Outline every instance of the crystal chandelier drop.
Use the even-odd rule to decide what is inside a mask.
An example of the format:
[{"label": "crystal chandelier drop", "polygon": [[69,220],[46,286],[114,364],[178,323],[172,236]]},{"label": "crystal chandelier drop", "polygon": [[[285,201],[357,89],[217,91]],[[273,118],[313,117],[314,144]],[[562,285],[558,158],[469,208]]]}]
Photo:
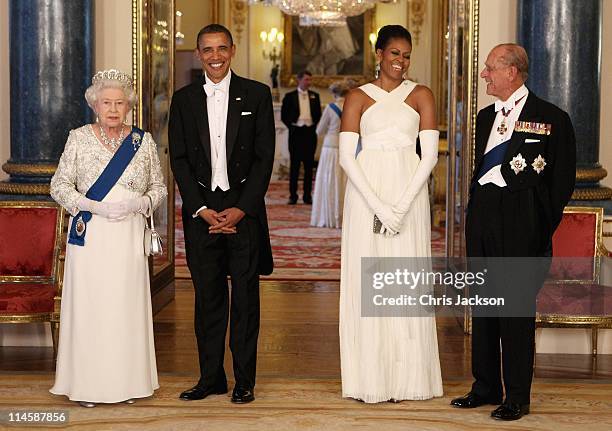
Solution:
[{"label": "crystal chandelier drop", "polygon": [[249,0],[249,4],[255,4],[259,3],[278,7],[283,13],[295,16],[299,16],[301,26],[335,26],[346,25],[346,17],[359,15],[363,13],[374,6],[377,0]]}]

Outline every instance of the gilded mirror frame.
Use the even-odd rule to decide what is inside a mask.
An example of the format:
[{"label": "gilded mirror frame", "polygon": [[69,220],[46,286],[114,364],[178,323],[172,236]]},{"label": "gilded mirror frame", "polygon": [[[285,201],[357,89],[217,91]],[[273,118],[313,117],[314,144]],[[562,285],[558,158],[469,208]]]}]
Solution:
[{"label": "gilded mirror frame", "polygon": [[[478,84],[479,17],[479,0],[449,0],[448,74],[448,135],[449,157],[447,168],[446,235],[446,257],[461,257],[466,255],[465,238],[465,218],[474,161]],[[471,309],[466,306],[463,310],[461,322],[465,333],[471,333]]]},{"label": "gilded mirror frame", "polygon": [[[446,256],[465,256],[465,247],[463,236],[465,225],[465,214],[474,159],[476,121],[477,111],[478,75],[479,19],[479,0],[449,0],[449,36],[448,89],[449,99],[448,134],[449,152],[448,175],[447,179]],[[458,239],[453,233],[455,228],[459,229],[460,234]],[[461,210],[457,215],[453,209],[458,205]]]},{"label": "gilded mirror frame", "polygon": [[[351,79],[360,84],[364,84],[374,79],[374,56],[369,39],[369,34],[376,31],[375,25],[376,9],[375,7],[364,12],[363,17],[363,45],[364,55],[361,74],[343,75],[321,75],[313,74],[312,79],[312,85],[316,87],[327,87],[336,81],[346,79]],[[293,22],[298,17],[283,14],[283,29],[285,37],[283,44],[280,77],[280,83],[282,87],[293,87],[297,85],[296,76],[295,76],[298,71],[292,70]]]},{"label": "gilded mirror frame", "polygon": [[[151,133],[156,141],[163,172],[168,190],[165,206],[156,210],[156,229],[164,240],[164,256],[149,259],[152,292],[156,293],[172,281],[174,277],[175,248],[174,243],[174,179],[170,169],[166,127],[167,128],[169,105],[174,88],[174,59],[175,41],[174,36],[175,0],[132,0],[132,64],[134,81],[139,100],[133,111],[133,123],[144,130]],[[158,217],[165,217],[165,227],[159,226]]]}]

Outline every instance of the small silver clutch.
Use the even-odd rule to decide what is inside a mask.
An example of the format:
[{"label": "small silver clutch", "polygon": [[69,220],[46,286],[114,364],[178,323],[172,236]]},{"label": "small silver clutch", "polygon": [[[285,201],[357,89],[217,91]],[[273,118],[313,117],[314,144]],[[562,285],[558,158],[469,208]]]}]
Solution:
[{"label": "small silver clutch", "polygon": [[159,235],[156,231],[154,227],[153,214],[150,217],[150,227],[145,225],[144,236],[144,254],[147,256],[155,256],[163,254],[163,250],[161,237]]}]

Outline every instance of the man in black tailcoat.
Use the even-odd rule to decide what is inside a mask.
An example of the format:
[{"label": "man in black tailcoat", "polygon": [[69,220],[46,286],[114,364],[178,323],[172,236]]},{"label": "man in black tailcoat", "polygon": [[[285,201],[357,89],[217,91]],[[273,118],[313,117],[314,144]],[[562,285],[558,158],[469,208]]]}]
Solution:
[{"label": "man in black tailcoat", "polygon": [[[271,175],[275,150],[275,129],[270,88],[261,83],[240,77],[229,69],[235,49],[230,31],[218,24],[211,24],[199,31],[196,50],[205,73],[199,80],[175,92],[170,108],[169,137],[171,166],[183,200],[182,212],[187,260],[195,290],[195,329],[199,353],[200,379],[194,387],[181,393],[180,398],[186,400],[202,399],[212,394],[223,394],[229,390],[223,365],[228,317],[230,322],[230,346],[232,353],[235,384],[231,400],[235,403],[246,403],[254,400],[258,330],[260,321],[259,290],[259,274],[271,274],[273,265],[264,199]],[[229,311],[228,274],[231,278],[231,317]]]},{"label": "man in black tailcoat", "polygon": [[535,342],[535,299],[544,277],[543,272],[534,276],[528,273],[531,268],[517,267],[512,258],[535,261],[551,255],[553,234],[561,220],[563,211],[571,196],[575,185],[576,155],[574,130],[569,115],[554,105],[539,98],[524,85],[528,72],[528,59],[525,50],[517,44],[501,44],[490,52],[480,76],[487,82],[487,94],[497,97],[498,101],[478,112],[476,126],[475,166],[466,221],[466,248],[468,257],[502,257],[512,272],[502,284],[506,296],[521,301],[522,309],[512,309],[498,316],[476,312],[472,320],[472,372],[475,380],[469,394],[451,401],[452,405],[461,408],[472,408],[487,404],[499,405],[490,415],[496,419],[515,420],[529,413]]}]

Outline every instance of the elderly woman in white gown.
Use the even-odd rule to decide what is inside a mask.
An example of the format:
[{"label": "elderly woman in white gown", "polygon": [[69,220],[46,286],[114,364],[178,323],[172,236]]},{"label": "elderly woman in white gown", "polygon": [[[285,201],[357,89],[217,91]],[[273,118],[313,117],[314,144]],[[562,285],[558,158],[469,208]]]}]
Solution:
[{"label": "elderly woman in white gown", "polygon": [[346,182],[346,177],[339,165],[338,143],[342,110],[345,96],[349,90],[349,84],[344,82],[335,82],[329,88],[335,100],[325,107],[316,131],[319,136],[324,135],[323,143],[316,174],[313,200],[310,224],[316,227],[341,228],[343,202]]},{"label": "elderly woman in white gown", "polygon": [[112,69],[96,73],[84,96],[97,117],[96,123],[71,130],[50,187],[51,197],[71,213],[69,238],[67,246],[61,312],[61,321],[55,383],[50,392],[77,401],[84,407],[93,407],[98,403],[132,402],[136,399],[151,396],[158,387],[147,257],[142,246],[146,219],[167,195],[156,146],[150,134],[125,124],[126,116],[137,100],[130,75]]}]

